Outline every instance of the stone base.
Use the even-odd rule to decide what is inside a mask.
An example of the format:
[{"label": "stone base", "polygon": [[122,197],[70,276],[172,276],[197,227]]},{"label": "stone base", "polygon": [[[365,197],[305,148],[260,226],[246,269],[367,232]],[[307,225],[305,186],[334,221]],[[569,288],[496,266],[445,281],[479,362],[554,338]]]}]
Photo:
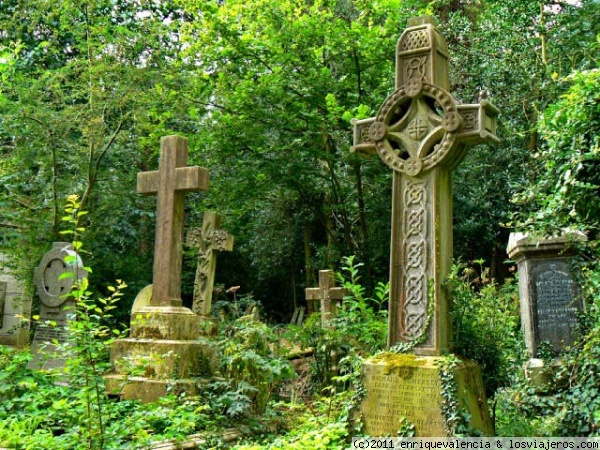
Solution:
[{"label": "stone base", "polygon": [[127,338],[116,340],[111,346],[111,363],[116,373],[121,374],[130,373],[156,379],[183,379],[191,377],[207,376],[215,372],[216,364],[216,359],[214,351],[208,344],[198,341],[160,340]]},{"label": "stone base", "polygon": [[[362,383],[367,393],[360,407],[363,425],[363,433],[372,436],[396,436],[403,422],[414,425],[416,437],[447,437],[446,424],[442,409],[442,384],[438,371],[438,364],[446,358],[442,357],[407,355],[388,353],[364,362],[362,368]],[[478,364],[465,359],[458,366],[454,374],[458,389],[458,395],[461,407],[466,408],[471,418],[470,425],[486,436],[493,436],[493,427],[487,407],[480,370]]]},{"label": "stone base", "polygon": [[129,399],[138,399],[144,402],[154,401],[162,396],[175,392],[185,392],[192,395],[196,392],[195,378],[212,375],[216,368],[216,359],[214,351],[208,344],[200,341],[202,319],[187,308],[179,307],[166,307],[144,306],[132,313],[130,338],[116,340],[111,347],[111,361],[114,373],[105,377],[108,393]]},{"label": "stone base", "polygon": [[169,395],[178,395],[182,393],[192,396],[197,394],[196,380],[159,380],[140,377],[127,377],[115,374],[104,377],[106,391],[108,395],[117,396],[121,399],[137,399],[144,403],[156,402],[162,397]]},{"label": "stone base", "polygon": [[538,358],[532,358],[524,364],[524,373],[530,384],[534,389],[537,394],[551,394],[558,388],[563,386],[563,381],[565,385],[569,382],[566,380],[556,380],[556,375],[560,359],[556,357],[549,366],[545,364],[543,360]]}]

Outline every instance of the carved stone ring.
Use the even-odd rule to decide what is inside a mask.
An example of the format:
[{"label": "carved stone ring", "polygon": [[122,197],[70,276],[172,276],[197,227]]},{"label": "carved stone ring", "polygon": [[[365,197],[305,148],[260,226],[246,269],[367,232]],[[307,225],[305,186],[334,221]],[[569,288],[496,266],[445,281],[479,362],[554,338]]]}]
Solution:
[{"label": "carved stone ring", "polygon": [[[417,176],[421,171],[430,169],[444,161],[456,142],[456,133],[463,128],[463,118],[457,111],[456,102],[450,94],[437,86],[415,79],[411,80],[391,94],[382,105],[373,123],[369,129],[369,136],[373,141],[382,160],[392,169],[410,176]],[[438,114],[434,108],[429,106],[428,120],[433,128],[411,149],[405,147],[405,152],[397,151],[398,143],[409,128],[412,118],[409,112],[414,105],[406,107],[411,102],[420,101],[424,97],[428,98],[439,104],[444,113]],[[396,111],[405,111],[403,115],[399,118]]]}]

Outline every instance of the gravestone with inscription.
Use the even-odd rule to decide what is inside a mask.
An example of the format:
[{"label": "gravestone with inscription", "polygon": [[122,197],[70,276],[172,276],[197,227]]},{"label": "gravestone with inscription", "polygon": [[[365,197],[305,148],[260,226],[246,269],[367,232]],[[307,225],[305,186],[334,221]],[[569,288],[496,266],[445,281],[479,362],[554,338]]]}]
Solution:
[{"label": "gravestone with inscription", "polygon": [[[464,159],[468,146],[485,142],[498,142],[495,132],[498,110],[486,100],[478,104],[459,104],[449,92],[447,45],[432,17],[409,18],[408,27],[399,38],[396,54],[396,90],[384,101],[375,118],[354,121],[354,152],[368,155],[377,154],[393,171],[389,318],[388,347],[410,347],[415,354],[436,359],[451,349],[450,307],[441,284],[449,273],[452,261],[452,169]],[[480,373],[471,369],[471,363],[464,362],[470,380],[464,388],[467,396],[478,396],[481,400],[476,411],[472,411],[472,423],[478,425],[485,434],[492,433],[484,393],[479,391]],[[382,431],[369,418],[374,413],[369,390],[362,409],[365,432]],[[440,429],[415,425],[419,436],[436,436]],[[363,368],[364,382],[367,386],[372,363],[366,362]],[[405,389],[403,378],[394,380],[396,390]],[[438,388],[422,388],[433,397]],[[434,402],[428,406],[439,413],[440,405]],[[393,426],[384,432],[394,435],[398,426]],[[407,416],[407,421],[418,420],[418,416]],[[398,417],[390,419],[396,423]]]},{"label": "gravestone with inscription", "polygon": [[0,253],[0,345],[23,346],[29,344],[29,328],[31,308],[31,298],[26,293],[24,288],[7,266],[8,260],[5,254]]},{"label": "gravestone with inscription", "polygon": [[138,173],[137,186],[138,193],[157,196],[156,229],[152,289],[146,288],[131,316],[131,327],[130,338],[116,340],[111,347],[111,362],[115,372],[105,377],[107,390],[110,394],[129,399],[138,399],[144,402],[153,402],[170,393],[185,392],[192,395],[196,389],[196,379],[207,367],[206,361],[212,361],[210,346],[199,341],[201,324],[201,317],[181,305],[181,281],[184,205],[185,192],[208,190],[209,174],[207,169],[197,166],[187,167],[188,151],[187,139],[177,136],[168,136],[161,139],[159,170],[155,171]]},{"label": "gravestone with inscription", "polygon": [[[76,281],[80,282],[87,274],[79,257],[74,251],[71,243],[61,242],[54,242],[50,251],[45,254],[34,273],[34,280],[36,291],[41,303],[39,317],[40,317],[36,324],[31,350],[33,358],[28,367],[45,370],[62,368],[65,361],[65,351],[61,346],[68,343],[68,321],[75,319],[75,300],[69,295]],[[65,262],[65,258],[76,256],[76,262]],[[68,272],[73,276],[63,276]]]},{"label": "gravestone with inscription", "polygon": [[519,290],[522,327],[526,346],[532,358],[538,358],[540,343],[545,342],[549,343],[554,354],[558,355],[574,342],[574,331],[577,324],[577,313],[582,307],[578,286],[574,279],[571,266],[576,243],[587,239],[583,233],[571,232],[546,239],[536,239],[521,233],[511,233],[507,250],[508,256],[517,263],[519,276]]}]

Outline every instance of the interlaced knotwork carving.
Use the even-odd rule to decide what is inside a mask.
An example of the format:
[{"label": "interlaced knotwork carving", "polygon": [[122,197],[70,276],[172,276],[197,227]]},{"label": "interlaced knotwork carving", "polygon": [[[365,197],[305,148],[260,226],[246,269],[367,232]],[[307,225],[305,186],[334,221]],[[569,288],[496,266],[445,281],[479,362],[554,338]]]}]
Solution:
[{"label": "interlaced knotwork carving", "polygon": [[421,30],[416,30],[407,34],[401,45],[400,51],[414,50],[415,49],[426,48],[430,46],[430,42],[428,34],[426,29],[419,29]]},{"label": "interlaced knotwork carving", "polygon": [[408,179],[405,188],[405,234],[403,243],[404,265],[405,269],[404,290],[406,297],[404,305],[404,339],[409,340],[420,335],[427,323],[427,280],[425,275],[427,260],[427,215],[426,211],[427,203],[426,183],[420,180]]}]

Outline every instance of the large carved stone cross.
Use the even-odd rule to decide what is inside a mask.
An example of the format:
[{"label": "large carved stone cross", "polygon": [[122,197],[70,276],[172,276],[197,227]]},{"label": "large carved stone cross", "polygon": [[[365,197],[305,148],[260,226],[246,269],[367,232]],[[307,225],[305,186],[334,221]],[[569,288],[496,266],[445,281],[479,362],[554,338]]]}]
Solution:
[{"label": "large carved stone cross", "polygon": [[335,277],[333,271],[329,270],[319,270],[319,288],[305,288],[306,300],[320,300],[321,318],[322,325],[325,326],[331,317],[335,315],[336,305],[336,301],[341,301],[348,292],[345,288],[340,287],[336,287]]},{"label": "large carved stone cross", "polygon": [[212,303],[212,294],[216,269],[217,251],[233,251],[234,237],[230,235],[224,230],[220,229],[220,225],[221,219],[220,215],[207,210],[204,214],[202,228],[191,230],[188,234],[186,242],[188,246],[193,246],[198,248],[198,259],[194,287],[193,302],[192,311],[202,316],[209,316]]},{"label": "large carved stone cross", "polygon": [[178,307],[182,305],[181,294],[181,279],[184,203],[185,192],[208,190],[209,176],[208,170],[199,166],[187,167],[188,149],[188,140],[178,136],[166,136],[161,139],[161,149],[159,167],[159,171],[142,172],[137,174],[137,192],[148,195],[157,194],[157,204],[156,228],[153,273],[153,293],[150,306],[171,306]]},{"label": "large carved stone cross", "polygon": [[440,355],[449,349],[451,334],[448,302],[442,289],[442,283],[450,269],[453,249],[451,171],[465,157],[467,146],[485,142],[498,142],[496,135],[496,118],[498,111],[491,103],[484,101],[478,104],[460,105],[448,92],[448,49],[445,41],[435,26],[433,17],[410,18],[407,27],[398,42],[396,56],[396,89],[383,103],[376,117],[354,121],[354,143],[352,151],[364,154],[377,154],[393,171],[393,191],[390,276],[389,328],[388,343],[390,347],[402,342],[415,341],[419,343],[413,352],[423,355]]}]

